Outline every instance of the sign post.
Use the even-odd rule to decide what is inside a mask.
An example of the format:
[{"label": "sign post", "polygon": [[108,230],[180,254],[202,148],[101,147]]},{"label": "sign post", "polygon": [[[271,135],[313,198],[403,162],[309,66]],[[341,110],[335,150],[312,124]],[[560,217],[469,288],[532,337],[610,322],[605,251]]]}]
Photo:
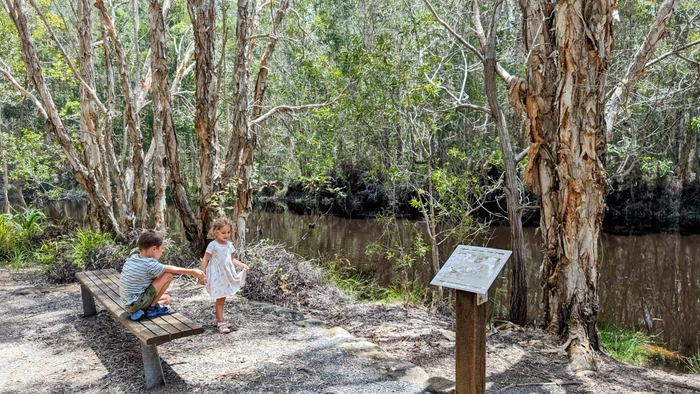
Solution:
[{"label": "sign post", "polygon": [[461,245],[459,245],[432,281],[431,285],[441,286],[456,289],[456,394],[480,394],[485,392],[486,335],[485,331],[486,321],[486,307],[481,305],[487,301],[488,290],[510,256],[512,251]]}]

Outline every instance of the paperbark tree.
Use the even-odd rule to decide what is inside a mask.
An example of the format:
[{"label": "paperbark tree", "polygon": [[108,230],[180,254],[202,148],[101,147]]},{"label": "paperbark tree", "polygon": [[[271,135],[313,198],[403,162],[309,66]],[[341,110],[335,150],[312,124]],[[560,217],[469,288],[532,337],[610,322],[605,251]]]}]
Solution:
[{"label": "paperbark tree", "polygon": [[[29,28],[24,4],[22,0],[5,0],[3,4],[6,11],[16,27],[20,38],[22,55],[27,75],[41,97],[41,102],[30,93],[22,88],[14,81],[13,85],[33,100],[41,115],[46,119],[47,131],[55,136],[74,172],[77,181],[86,191],[90,202],[93,206],[98,207],[98,212],[105,222],[109,229],[119,236],[122,234],[111,207],[111,203],[102,191],[98,180],[95,175],[84,165],[74,147],[73,142],[63,124],[56,106],[42,74],[42,70],[35,46]],[[13,81],[4,71],[5,77]]]},{"label": "paperbark tree", "polygon": [[[79,0],[76,8],[77,26],[79,49],[78,53],[79,75],[84,82],[80,89],[81,114],[80,123],[82,152],[84,157],[84,161],[89,171],[93,173],[108,204],[112,206],[112,197],[111,184],[107,164],[104,136],[100,128],[100,118],[98,113],[96,96],[92,93],[95,89],[94,51],[92,44],[92,21],[89,2],[85,0]],[[98,212],[98,208],[89,204],[88,209],[89,215],[95,229],[103,227],[99,222],[99,215],[93,214]]]},{"label": "paperbark tree", "polygon": [[[9,200],[8,189],[8,181],[9,173],[8,169],[7,160],[3,148],[2,137],[0,134],[0,160],[2,160],[3,166],[3,187],[2,185],[3,193],[4,205],[5,213],[9,214],[11,211]],[[4,125],[0,120],[0,126]]]},{"label": "paperbark tree", "polygon": [[95,4],[99,11],[102,26],[111,40],[114,47],[121,84],[122,92],[125,102],[125,109],[126,127],[128,131],[131,148],[130,166],[127,171],[127,189],[131,194],[129,198],[134,215],[131,227],[138,228],[145,226],[148,215],[146,201],[147,180],[145,174],[144,157],[137,102],[129,80],[129,70],[124,49],[115,29],[112,19],[108,14],[103,0],[97,0]]},{"label": "paperbark tree", "polygon": [[279,4],[273,20],[272,31],[268,38],[268,42],[263,53],[257,75],[253,97],[253,109],[249,115],[248,101],[249,69],[250,64],[248,55],[251,33],[257,13],[250,14],[251,3],[247,0],[239,0],[237,4],[236,39],[236,45],[234,66],[233,89],[232,93],[234,97],[232,123],[232,135],[227,150],[224,168],[219,185],[222,188],[229,184],[235,176],[237,181],[236,198],[233,214],[236,228],[234,232],[236,242],[240,251],[244,251],[247,220],[252,208],[252,196],[253,154],[256,144],[255,124],[248,123],[261,116],[270,59],[274,51],[280,32],[280,27],[289,5],[289,0],[282,0]]},{"label": "paperbark tree", "polygon": [[[161,135],[164,147],[164,156],[156,155],[155,165],[168,168],[168,180],[172,193],[173,202],[180,215],[187,238],[200,244],[204,242],[203,235],[200,231],[194,214],[187,199],[186,191],[181,178],[178,153],[179,149],[174,127],[172,112],[172,99],[171,90],[168,86],[168,78],[165,41],[165,29],[163,15],[159,0],[150,0],[150,22],[151,32],[150,40],[152,56],[151,67],[154,120],[154,133]],[[156,170],[156,176],[161,177],[160,170]],[[161,165],[163,161],[167,162],[166,166]]]},{"label": "paperbark tree", "polygon": [[531,140],[530,158],[526,172],[526,181],[540,197],[541,211],[540,229],[544,239],[543,289],[545,322],[548,331],[566,338],[566,347],[575,370],[595,368],[595,352],[600,349],[596,324],[598,315],[598,241],[605,208],[605,193],[607,185],[604,162],[606,150],[604,100],[608,63],[613,48],[612,19],[614,0],[572,0],[555,3],[543,0],[521,0],[524,36],[527,54],[527,92],[526,97],[527,127]]},{"label": "paperbark tree", "polygon": [[199,216],[200,234],[206,234],[212,220],[209,204],[213,191],[214,155],[214,140],[216,124],[216,110],[218,97],[215,58],[216,31],[214,27],[216,23],[215,11],[216,7],[214,0],[188,0],[187,7],[193,27],[195,48],[194,53],[196,63],[195,68],[195,112],[194,121],[199,153],[200,186],[199,205],[200,209]]}]

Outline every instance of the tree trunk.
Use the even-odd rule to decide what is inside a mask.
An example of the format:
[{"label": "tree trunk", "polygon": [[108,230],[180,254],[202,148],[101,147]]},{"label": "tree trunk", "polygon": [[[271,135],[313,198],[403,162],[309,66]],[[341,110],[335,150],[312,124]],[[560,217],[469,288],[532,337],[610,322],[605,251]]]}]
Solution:
[{"label": "tree trunk", "polygon": [[209,204],[213,191],[213,178],[214,162],[213,158],[216,121],[217,93],[217,82],[215,64],[215,54],[216,34],[215,1],[211,0],[188,0],[187,6],[193,28],[195,47],[195,79],[196,83],[195,96],[195,116],[194,120],[199,152],[200,184],[200,230],[202,234],[206,234],[212,220]]},{"label": "tree trunk", "polygon": [[32,80],[37,91],[38,91],[45,108],[43,113],[47,120],[47,130],[55,135],[57,140],[74,172],[76,179],[86,192],[91,203],[95,205],[117,235],[122,235],[112,210],[105,197],[101,192],[96,179],[81,162],[70,138],[61,120],[57,109],[43,77],[42,70],[29,28],[24,7],[22,0],[15,0],[14,3],[6,2],[9,14],[19,34],[23,59],[28,78]]},{"label": "tree trunk", "polygon": [[[499,140],[499,144],[505,167],[505,191],[510,232],[512,253],[511,262],[512,274],[510,300],[510,314],[509,318],[513,323],[523,326],[527,323],[527,282],[525,260],[525,248],[520,206],[519,191],[515,167],[517,163],[515,157],[508,132],[506,119],[500,108],[497,95],[495,74],[497,65],[496,52],[496,29],[498,21],[499,3],[495,5],[489,33],[484,48],[484,88],[493,120],[495,124]],[[480,25],[477,31],[482,31]],[[479,6],[475,2],[475,7]]]},{"label": "tree trunk", "polygon": [[187,239],[196,243],[199,249],[204,248],[204,235],[199,231],[196,219],[187,199],[186,190],[182,182],[178,154],[179,150],[173,122],[170,90],[168,86],[164,22],[159,0],[150,0],[150,18],[151,36],[150,40],[152,55],[151,69],[152,79],[152,88],[154,119],[154,133],[158,133],[163,135],[166,157],[156,158],[156,167],[164,160],[168,162],[169,173],[168,179],[172,193],[173,202],[181,218]]},{"label": "tree trunk", "polygon": [[135,100],[128,77],[129,69],[123,47],[117,35],[113,22],[108,14],[104,4],[104,0],[97,0],[95,4],[99,11],[102,24],[114,44],[123,95],[125,100],[125,106],[126,128],[128,129],[131,148],[130,168],[133,172],[133,182],[130,186],[133,192],[132,203],[132,209],[134,214],[133,227],[138,228],[144,227],[148,216],[146,202],[146,191],[147,187],[145,174],[143,150],[139,116],[135,104]]},{"label": "tree trunk", "polygon": [[[88,170],[95,176],[100,192],[104,195],[106,204],[111,208],[112,204],[112,195],[110,178],[106,165],[107,164],[104,137],[100,129],[100,121],[95,98],[87,89],[95,90],[94,56],[92,44],[92,23],[89,3],[85,0],[79,0],[77,6],[77,26],[79,49],[78,53],[79,75],[87,86],[80,85],[80,100],[81,106],[80,129],[82,151],[85,164]],[[101,229],[105,221],[100,219],[98,207],[88,207],[95,231]]]},{"label": "tree trunk", "polygon": [[0,158],[3,163],[3,195],[4,201],[5,213],[9,214],[11,209],[9,201],[8,190],[8,181],[9,173],[7,164],[7,160],[2,147],[2,144],[0,144]]},{"label": "tree trunk", "polygon": [[23,180],[19,178],[16,182],[15,186],[17,193],[18,198],[20,205],[21,206],[25,208],[27,207],[27,204],[23,194]]},{"label": "tree trunk", "polygon": [[105,115],[104,130],[107,157],[107,161],[111,167],[112,180],[116,187],[117,200],[121,213],[119,222],[122,230],[128,229],[128,223],[132,223],[133,217],[128,192],[120,162],[115,153],[113,137],[113,120],[116,113],[116,100],[115,85],[110,46],[109,42],[110,38],[103,25],[101,26],[104,54],[105,58],[107,90],[107,110]]},{"label": "tree trunk", "polygon": [[679,116],[677,127],[680,135],[678,139],[680,142],[679,156],[677,168],[678,179],[682,185],[685,185],[692,181],[693,176],[691,158],[691,151],[693,147],[694,135],[691,125],[692,117],[688,116],[688,112],[681,112]]},{"label": "tree trunk", "polygon": [[[236,36],[236,47],[234,60],[233,81],[232,93],[234,98],[232,120],[232,132],[226,153],[224,169],[222,173],[219,189],[227,187],[235,174],[244,178],[246,174],[240,174],[239,168],[244,168],[240,164],[245,156],[243,150],[247,141],[251,139],[248,121],[248,91],[249,77],[247,56],[248,46],[249,14],[250,2],[246,0],[238,0],[237,7]],[[245,213],[249,201],[241,201],[241,197],[246,199],[247,193],[247,185],[239,185],[240,196],[237,189],[237,199],[234,213],[236,220],[235,242],[240,250],[245,243],[245,226],[247,218],[239,215],[239,213]]]},{"label": "tree trunk", "polygon": [[606,179],[604,162],[605,146],[604,96],[608,63],[612,50],[612,0],[574,0],[559,2],[555,9],[553,4],[543,0],[524,0],[520,3],[523,10],[526,48],[530,52],[527,67],[528,88],[526,103],[531,144],[526,180],[540,198],[542,208],[540,225],[545,245],[544,267],[542,272],[545,322],[547,330],[568,339],[566,345],[574,370],[595,368],[594,353],[600,349],[596,322],[599,309],[597,288],[598,280],[598,242],[605,206]]},{"label": "tree trunk", "polygon": [[[237,118],[247,113],[247,105],[238,101],[234,109],[234,132],[227,156],[226,166],[230,171],[224,171],[225,177],[222,177],[222,185],[227,185],[231,175],[236,174],[238,179],[236,195],[236,202],[233,213],[236,227],[235,238],[240,252],[244,254],[247,219],[252,209],[252,179],[254,171],[253,155],[257,141],[255,125],[248,125],[248,118]],[[269,62],[274,51],[280,34],[281,25],[289,5],[289,0],[282,0],[279,5],[275,14],[270,35],[261,59],[256,79],[250,120],[254,120],[261,115],[263,99],[265,95],[267,78],[269,71]],[[238,19],[236,29],[237,44],[244,48],[237,47],[234,75],[234,95],[241,94],[243,90],[247,96],[247,89],[248,77],[240,78],[240,71],[247,73],[248,62],[245,51],[246,41],[245,32],[249,30],[247,1],[240,0],[238,10]],[[243,12],[246,16],[241,20]],[[247,85],[242,89],[241,84]],[[242,100],[237,95],[237,100]],[[242,122],[247,123],[243,127]]]}]

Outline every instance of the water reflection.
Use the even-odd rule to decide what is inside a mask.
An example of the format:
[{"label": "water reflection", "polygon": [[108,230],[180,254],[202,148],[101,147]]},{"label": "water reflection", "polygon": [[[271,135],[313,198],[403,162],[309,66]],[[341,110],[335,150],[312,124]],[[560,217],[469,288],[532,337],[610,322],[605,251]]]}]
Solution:
[{"label": "water reflection", "polygon": [[[600,320],[645,329],[657,335],[657,340],[691,355],[700,348],[700,264],[696,258],[700,253],[700,235],[653,234],[641,236],[602,235],[599,297],[601,308]],[[379,256],[371,256],[366,253],[366,246],[381,236],[383,227],[371,220],[350,219],[327,216],[322,218],[284,213],[256,212],[249,218],[250,241],[266,238],[283,244],[304,257],[344,258],[357,270],[371,275],[381,284],[385,285],[391,282],[395,269]],[[539,273],[541,258],[541,240],[534,228],[526,228],[525,233],[528,280],[528,300],[530,319],[538,321],[540,317],[539,307],[541,296]],[[48,204],[44,209],[50,218],[72,217],[87,222],[84,201],[62,201]],[[509,277],[509,264],[494,285],[490,294],[496,316],[507,316]],[[485,246],[506,249],[510,246],[508,228],[493,228],[490,239],[478,242]],[[409,272],[410,280],[426,285],[432,279],[428,263],[418,263]],[[167,209],[166,222],[172,237],[177,240],[182,238],[182,226],[175,209]],[[445,244],[440,253],[445,260],[455,246]]]}]

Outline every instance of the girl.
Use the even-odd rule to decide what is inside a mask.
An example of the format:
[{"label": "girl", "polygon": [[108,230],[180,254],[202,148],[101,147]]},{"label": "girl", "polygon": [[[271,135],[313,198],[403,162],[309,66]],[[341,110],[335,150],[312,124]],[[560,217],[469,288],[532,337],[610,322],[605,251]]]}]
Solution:
[{"label": "girl", "polygon": [[[244,285],[246,273],[250,268],[235,258],[235,249],[230,239],[232,232],[232,222],[227,218],[220,218],[215,220],[207,237],[215,239],[207,247],[206,251],[201,264],[201,271],[206,273],[205,279],[201,281],[209,295],[216,300],[215,305],[215,323],[220,333],[226,334],[231,331],[231,327],[223,320],[223,311],[226,298],[235,294]],[[234,266],[241,268],[242,272],[236,272]]]}]

